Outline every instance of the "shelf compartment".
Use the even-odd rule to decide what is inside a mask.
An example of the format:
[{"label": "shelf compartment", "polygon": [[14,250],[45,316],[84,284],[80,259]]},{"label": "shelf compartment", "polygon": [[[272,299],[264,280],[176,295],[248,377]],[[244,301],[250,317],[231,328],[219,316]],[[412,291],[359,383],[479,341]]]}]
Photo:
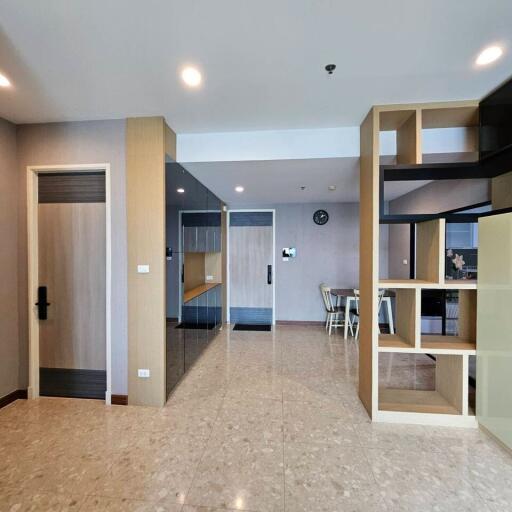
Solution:
[{"label": "shelf compartment", "polygon": [[446,289],[471,290],[477,290],[477,280],[445,280],[441,288]]},{"label": "shelf compartment", "polygon": [[433,129],[461,127],[474,128],[479,126],[479,108],[477,102],[473,105],[445,107],[437,108],[422,108],[421,113],[423,129]]},{"label": "shelf compartment", "polygon": [[431,221],[424,222],[416,224],[416,275],[418,279],[439,283],[444,282],[444,261],[445,239],[445,222],[443,218]]},{"label": "shelf compartment", "polygon": [[424,288],[434,288],[439,284],[431,281],[416,279],[380,279],[379,282],[379,288],[392,289],[411,289],[415,288],[419,289]]},{"label": "shelf compartment", "polygon": [[423,352],[428,351],[428,353],[435,354],[446,352],[455,352],[455,353],[463,351],[468,353],[475,354],[476,352],[476,342],[459,336],[426,335],[421,335],[421,348]]},{"label": "shelf compartment", "polygon": [[[392,371],[391,376],[384,379],[379,379],[379,411],[460,415],[468,416],[468,354],[445,354],[437,353],[433,368],[423,362],[424,355],[420,355],[416,350],[414,354],[407,356],[414,366],[414,372],[409,371],[410,364],[402,365],[403,357],[390,359],[388,354],[379,353],[379,365],[384,361],[389,361],[395,367],[383,371]],[[388,382],[387,386],[383,383]]]},{"label": "shelf compartment", "polygon": [[477,290],[477,280],[446,280],[441,283],[417,279],[381,279],[379,282],[379,288],[392,289],[410,289],[414,288],[423,289],[439,289],[462,290]]},{"label": "shelf compartment", "polygon": [[414,346],[397,334],[379,334],[379,350],[384,352],[385,351],[395,351],[392,349],[403,349],[403,351],[411,351],[411,349],[414,349]]},{"label": "shelf compartment", "polygon": [[412,390],[404,389],[381,389],[379,392],[379,411],[407,412],[416,413],[442,414],[459,415],[459,411],[437,391]]},{"label": "shelf compartment", "polygon": [[412,109],[405,109],[390,111],[384,111],[380,112],[379,119],[380,131],[396,131],[396,164],[420,164],[422,159],[421,142],[421,118],[419,109],[414,108]]}]

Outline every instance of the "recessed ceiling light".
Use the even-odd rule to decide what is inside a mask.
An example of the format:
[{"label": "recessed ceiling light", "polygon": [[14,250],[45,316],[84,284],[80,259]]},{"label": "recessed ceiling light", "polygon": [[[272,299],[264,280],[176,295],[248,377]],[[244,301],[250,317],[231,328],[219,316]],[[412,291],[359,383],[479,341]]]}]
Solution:
[{"label": "recessed ceiling light", "polygon": [[480,66],[487,65],[497,60],[501,57],[503,53],[503,49],[498,46],[491,46],[484,49],[478,56],[476,60],[476,64]]},{"label": "recessed ceiling light", "polygon": [[183,194],[185,191],[185,189],[183,188],[178,188],[177,191],[178,193]]},{"label": "recessed ceiling light", "polygon": [[0,75],[0,87],[8,87],[12,84],[11,83],[7,77],[5,75],[1,74]]},{"label": "recessed ceiling light", "polygon": [[334,185],[330,185],[329,187],[328,185],[328,190],[330,191],[334,191],[336,190],[336,186]]},{"label": "recessed ceiling light", "polygon": [[242,186],[236,186],[235,189],[236,192],[241,193],[244,191],[244,187]]},{"label": "recessed ceiling light", "polygon": [[191,87],[195,87],[199,86],[202,80],[201,74],[196,68],[192,67],[187,67],[182,70],[181,76],[185,84]]}]

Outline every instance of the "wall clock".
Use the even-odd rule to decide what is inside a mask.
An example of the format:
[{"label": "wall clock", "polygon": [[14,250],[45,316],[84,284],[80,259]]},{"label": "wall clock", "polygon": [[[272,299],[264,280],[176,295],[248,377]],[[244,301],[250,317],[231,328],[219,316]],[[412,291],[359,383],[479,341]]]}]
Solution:
[{"label": "wall clock", "polygon": [[329,218],[329,217],[328,213],[324,210],[318,210],[314,213],[313,218],[314,222],[318,225],[324,225],[328,222]]}]

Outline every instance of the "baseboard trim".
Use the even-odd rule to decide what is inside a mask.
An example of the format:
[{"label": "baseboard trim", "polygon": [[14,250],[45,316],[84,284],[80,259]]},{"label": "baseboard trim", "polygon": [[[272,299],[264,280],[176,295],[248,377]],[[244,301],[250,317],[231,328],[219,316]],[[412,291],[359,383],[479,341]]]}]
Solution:
[{"label": "baseboard trim", "polygon": [[128,405],[128,395],[124,395],[112,394],[111,397],[111,404],[114,405]]},{"label": "baseboard trim", "polygon": [[0,398],[0,409],[19,399],[27,399],[28,395],[26,390],[20,389],[12,392],[5,396]]},{"label": "baseboard trim", "polygon": [[288,325],[309,326],[324,326],[326,322],[322,321],[309,321],[287,320],[276,320],[276,324],[279,325]]},{"label": "baseboard trim", "polygon": [[479,424],[479,428],[486,434],[503,450],[509,455],[512,455],[512,449],[501,440],[492,432],[487,428],[480,423]]}]

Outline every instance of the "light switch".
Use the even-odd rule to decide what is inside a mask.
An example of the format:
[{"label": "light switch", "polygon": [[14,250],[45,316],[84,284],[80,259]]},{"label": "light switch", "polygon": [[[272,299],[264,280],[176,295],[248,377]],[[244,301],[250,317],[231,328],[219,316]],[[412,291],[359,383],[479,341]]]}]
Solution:
[{"label": "light switch", "polygon": [[141,274],[144,273],[149,273],[149,265],[138,265],[137,268],[137,273]]},{"label": "light switch", "polygon": [[141,378],[149,378],[150,376],[150,370],[148,369],[138,369],[138,377]]},{"label": "light switch", "polygon": [[408,260],[407,259],[403,259],[403,262],[402,260],[403,265],[407,265],[408,264]]}]

